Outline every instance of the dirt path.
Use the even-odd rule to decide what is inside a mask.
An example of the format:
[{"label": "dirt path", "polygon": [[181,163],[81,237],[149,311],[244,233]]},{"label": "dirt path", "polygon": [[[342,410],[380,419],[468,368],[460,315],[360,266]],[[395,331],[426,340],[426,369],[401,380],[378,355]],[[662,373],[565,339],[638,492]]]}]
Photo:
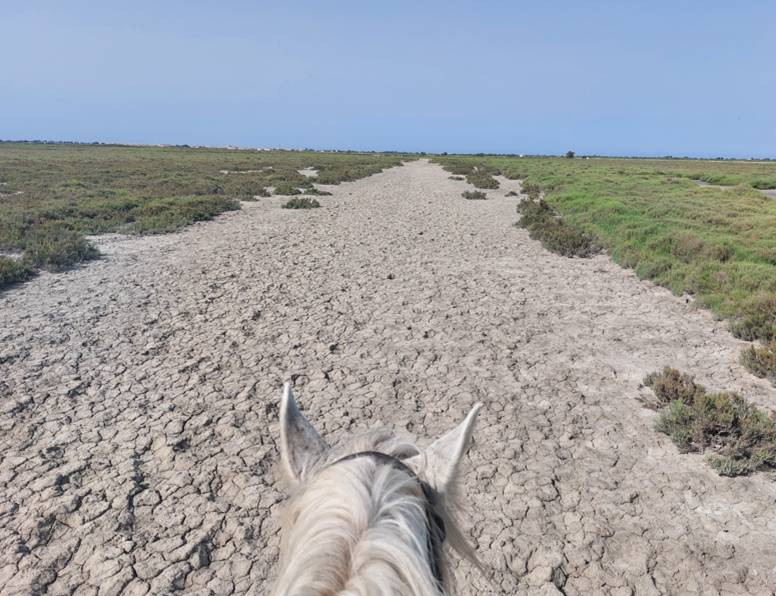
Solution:
[{"label": "dirt path", "polygon": [[428,162],[415,162],[360,181],[339,185],[318,211],[284,211],[275,197],[172,236],[103,240],[107,258],[72,273],[44,276],[0,296],[0,593],[159,594],[181,587],[188,593],[268,593],[277,553],[277,513],[284,497],[276,482],[277,406],[282,380],[292,377],[305,412],[330,439],[383,422],[425,439],[453,426],[477,399],[485,402],[463,489],[470,530],[482,559],[495,570],[492,588],[465,564],[457,570],[462,594],[519,593],[564,594],[767,594],[776,583],[776,484],[763,475],[736,479],[720,478],[695,455],[679,455],[667,438],[652,431],[654,413],[638,405],[642,377],[668,362],[697,375],[709,387],[737,389],[764,405],[776,406],[776,392],[738,365],[739,343],[706,313],[616,267],[605,257],[575,261],[549,254],[515,227],[515,199],[504,196],[517,182],[490,192],[490,201],[465,201],[459,195],[467,186]]}]

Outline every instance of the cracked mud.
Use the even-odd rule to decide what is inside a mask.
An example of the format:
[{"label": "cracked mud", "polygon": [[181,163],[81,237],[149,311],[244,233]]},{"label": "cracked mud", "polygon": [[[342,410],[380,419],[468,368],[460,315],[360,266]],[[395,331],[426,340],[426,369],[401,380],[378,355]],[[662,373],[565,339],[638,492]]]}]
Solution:
[{"label": "cracked mud", "polygon": [[282,381],[292,378],[304,412],[330,440],[382,423],[425,441],[456,424],[476,400],[485,402],[462,480],[465,527],[492,576],[489,581],[463,562],[455,570],[462,594],[770,594],[776,583],[776,484],[764,474],[734,479],[719,477],[697,455],[680,455],[667,438],[653,431],[654,412],[640,407],[643,375],[671,363],[709,387],[737,390],[772,410],[776,392],[738,365],[741,344],[707,313],[615,266],[606,256],[574,261],[548,253],[514,224],[517,182],[504,180],[488,201],[466,201],[459,196],[469,186],[421,160],[356,182],[331,187],[321,210],[281,210],[282,198],[271,198],[176,234],[159,237],[100,237],[104,259],[66,274],[45,275],[0,295],[0,586],[2,594],[156,594],[179,590],[197,594],[268,593],[278,553],[278,518],[284,497],[276,465],[277,408]]}]

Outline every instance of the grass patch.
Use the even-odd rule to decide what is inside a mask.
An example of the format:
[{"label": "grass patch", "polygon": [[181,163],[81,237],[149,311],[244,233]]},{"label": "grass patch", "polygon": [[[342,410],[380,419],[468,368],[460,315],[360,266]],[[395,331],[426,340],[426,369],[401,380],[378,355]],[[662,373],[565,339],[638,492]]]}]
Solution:
[{"label": "grass patch", "polygon": [[60,270],[95,257],[96,253],[83,236],[111,232],[146,234],[166,233],[240,207],[239,202],[270,195],[266,188],[273,187],[278,193],[325,195],[298,170],[313,167],[320,173],[315,182],[334,184],[370,175],[400,164],[407,156],[390,154],[332,153],[211,149],[78,145],[0,142],[0,247],[0,251],[23,252],[22,264],[2,261],[1,285],[22,281],[37,269]]},{"label": "grass patch", "polygon": [[289,209],[308,209],[317,208],[321,207],[320,203],[315,199],[310,198],[306,197],[299,197],[295,198],[289,199],[286,203],[282,205],[282,208]]},{"label": "grass patch", "polygon": [[528,230],[530,237],[540,241],[545,248],[567,257],[588,257],[601,251],[593,236],[582,230],[565,222],[543,199],[535,200],[527,199],[518,204],[517,209],[521,215],[518,225]]},{"label": "grass patch", "polygon": [[487,195],[480,191],[465,191],[460,195],[464,198],[468,200],[487,200]]},{"label": "grass patch", "polygon": [[[650,279],[679,295],[692,293],[699,303],[731,322],[731,330],[740,338],[767,341],[776,338],[776,224],[776,201],[755,189],[771,186],[776,180],[776,163],[721,160],[533,158],[484,156],[441,156],[434,159],[452,173],[463,174],[477,167],[492,174],[499,173],[510,179],[522,180],[523,192],[535,200],[541,197],[569,224],[593,234],[614,260],[622,266],[633,268],[640,277]],[[698,186],[693,180],[733,186],[725,189]]]},{"label": "grass patch", "polygon": [[772,340],[770,343],[762,346],[751,346],[743,350],[741,357],[743,364],[754,374],[759,377],[768,379],[774,384],[776,384],[776,340]]},{"label": "grass patch", "polygon": [[731,392],[709,393],[689,376],[667,366],[663,371],[649,374],[643,383],[653,389],[657,399],[657,407],[661,410],[655,429],[669,436],[681,451],[706,453],[710,464],[720,475],[735,476],[750,473],[759,470],[776,468],[776,419],[748,403],[740,396]]}]

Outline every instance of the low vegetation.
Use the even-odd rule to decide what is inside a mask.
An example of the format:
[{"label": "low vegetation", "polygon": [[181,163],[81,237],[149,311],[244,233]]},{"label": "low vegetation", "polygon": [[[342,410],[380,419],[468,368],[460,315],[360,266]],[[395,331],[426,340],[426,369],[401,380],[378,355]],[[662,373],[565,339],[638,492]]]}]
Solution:
[{"label": "low vegetation", "polygon": [[539,241],[549,250],[568,257],[588,257],[601,251],[594,237],[586,232],[567,223],[542,199],[526,199],[519,203],[517,209],[521,215],[518,225],[528,230],[530,237]]},{"label": "low vegetation", "polygon": [[[776,337],[776,223],[776,201],[755,189],[776,187],[776,163],[710,160],[643,159],[528,158],[485,156],[441,156],[434,159],[452,173],[465,173],[475,168],[523,181],[523,192],[535,199],[543,194],[547,204],[560,214],[567,224],[592,234],[614,260],[680,295],[693,294],[698,302],[731,322],[731,331],[742,339],[770,341]],[[713,184],[736,185],[732,188],[699,187],[693,180],[703,180]]]},{"label": "low vegetation", "polygon": [[32,229],[29,234],[24,237],[22,247],[24,256],[22,262],[27,265],[55,272],[64,270],[76,263],[86,261],[97,257],[99,253],[82,235],[73,230],[51,224],[47,224]]},{"label": "low vegetation", "polygon": [[485,171],[474,171],[466,176],[467,182],[480,189],[496,189],[500,187],[498,181]]},{"label": "low vegetation", "polygon": [[461,196],[468,200],[487,200],[487,195],[480,191],[464,191]]},{"label": "low vegetation", "polygon": [[305,194],[319,196],[331,196],[332,194],[331,192],[323,190],[313,187],[313,188],[305,190]]},{"label": "low vegetation", "polygon": [[289,209],[306,209],[317,208],[321,207],[320,203],[315,199],[307,197],[291,198],[281,206],[284,208]]},{"label": "low vegetation", "polygon": [[762,378],[766,378],[776,385],[776,340],[772,340],[771,342],[765,345],[756,345],[745,348],[741,355],[742,363],[755,375]]},{"label": "low vegetation", "polygon": [[0,288],[29,279],[34,275],[34,270],[26,264],[17,259],[4,257],[0,257]]},{"label": "low vegetation", "polygon": [[[202,148],[65,145],[34,143],[0,143],[0,253],[21,253],[21,259],[0,258],[0,287],[29,279],[39,269],[58,271],[96,257],[97,253],[84,236],[112,232],[143,234],[166,233],[240,207],[240,202],[268,196],[271,187],[276,194],[307,195],[330,194],[315,187],[315,183],[334,184],[367,176],[401,163],[402,155],[235,150]],[[299,170],[313,167],[319,174],[313,181],[301,174]]]},{"label": "low vegetation", "polygon": [[459,180],[465,180],[477,188],[482,189],[495,189],[499,188],[499,182],[491,175],[499,172],[490,169],[490,168],[480,162],[473,162],[464,158],[460,159],[454,158],[444,158],[443,166],[451,173],[450,179]]},{"label": "low vegetation", "polygon": [[662,372],[651,373],[643,382],[653,390],[657,399],[655,407],[661,411],[655,426],[657,430],[668,435],[681,451],[706,453],[710,464],[722,475],[731,476],[746,474],[759,470],[776,468],[776,418],[763,412],[740,396],[731,392],[709,393],[689,376],[667,366]]}]

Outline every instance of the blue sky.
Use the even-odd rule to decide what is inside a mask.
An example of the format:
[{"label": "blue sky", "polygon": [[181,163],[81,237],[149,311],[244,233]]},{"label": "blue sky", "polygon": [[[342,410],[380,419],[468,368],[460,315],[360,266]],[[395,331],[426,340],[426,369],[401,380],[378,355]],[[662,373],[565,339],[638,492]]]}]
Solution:
[{"label": "blue sky", "polygon": [[0,45],[0,139],[34,138],[87,141],[464,152],[560,153],[567,151],[617,155],[776,156],[776,2],[768,0],[728,1],[479,1],[352,1],[287,2],[170,0],[149,2],[0,0],[3,24]]}]

